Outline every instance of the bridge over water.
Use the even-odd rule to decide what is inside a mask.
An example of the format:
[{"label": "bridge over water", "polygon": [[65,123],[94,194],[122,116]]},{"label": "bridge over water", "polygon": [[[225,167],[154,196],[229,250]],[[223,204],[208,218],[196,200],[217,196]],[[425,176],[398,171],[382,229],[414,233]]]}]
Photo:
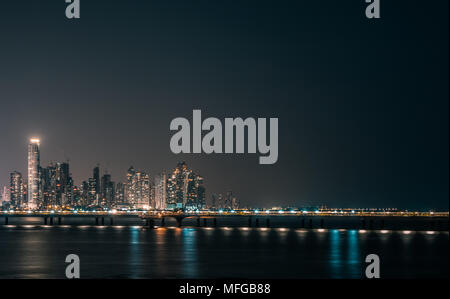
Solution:
[{"label": "bridge over water", "polygon": [[26,211],[20,212],[15,211],[11,212],[0,212],[0,221],[5,225],[10,225],[12,221],[17,224],[22,223],[21,218],[40,219],[42,225],[61,225],[73,222],[75,218],[78,225],[113,226],[126,219],[134,219],[140,226],[152,229],[167,226],[170,220],[175,220],[177,227],[187,226],[212,227],[234,225],[252,227],[281,227],[311,229],[370,229],[381,230],[385,229],[430,230],[448,231],[449,218],[447,213],[393,212],[388,213],[374,212],[345,212],[341,213],[329,212],[310,213],[277,211],[261,212],[252,211],[238,212],[217,212],[213,211],[195,212],[172,212],[168,211],[126,212],[58,212],[51,211],[35,212]]}]

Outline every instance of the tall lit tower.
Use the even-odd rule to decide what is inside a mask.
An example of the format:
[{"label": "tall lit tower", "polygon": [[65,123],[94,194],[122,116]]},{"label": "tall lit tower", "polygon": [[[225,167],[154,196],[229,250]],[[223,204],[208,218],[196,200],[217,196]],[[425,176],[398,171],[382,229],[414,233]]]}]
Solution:
[{"label": "tall lit tower", "polygon": [[40,166],[40,151],[39,153],[40,140],[36,138],[31,138],[28,147],[28,209],[37,209],[39,205],[40,189],[40,176],[39,172]]}]

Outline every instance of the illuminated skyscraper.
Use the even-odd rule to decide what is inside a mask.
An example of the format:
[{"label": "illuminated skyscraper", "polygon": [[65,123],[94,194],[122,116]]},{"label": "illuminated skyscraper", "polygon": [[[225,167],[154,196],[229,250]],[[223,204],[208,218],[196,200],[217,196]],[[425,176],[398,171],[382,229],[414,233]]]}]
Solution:
[{"label": "illuminated skyscraper", "polygon": [[126,195],[126,200],[129,205],[133,208],[140,209],[150,209],[151,189],[150,178],[148,174],[135,169],[131,166],[127,172]]},{"label": "illuminated skyscraper", "polygon": [[155,178],[155,209],[160,210],[164,210],[166,209],[167,191],[167,177],[165,173],[164,173],[157,175]]},{"label": "illuminated skyscraper", "polygon": [[86,207],[89,205],[89,184],[87,181],[83,181],[79,189],[80,189],[81,196],[80,201],[80,205]]},{"label": "illuminated skyscraper", "polygon": [[114,202],[115,183],[111,181],[111,175],[109,174],[104,174],[102,177],[101,181],[102,197],[101,205],[110,208],[113,206]]},{"label": "illuminated skyscraper", "polygon": [[194,181],[194,186],[196,194],[196,196],[195,205],[197,209],[205,209],[206,207],[206,189],[204,185],[203,177],[196,175]]},{"label": "illuminated skyscraper", "polygon": [[179,209],[183,209],[185,201],[186,187],[186,178],[189,171],[186,164],[184,162],[178,163],[175,169],[169,177],[167,183],[167,208],[172,210]]},{"label": "illuminated skyscraper", "polygon": [[183,162],[178,164],[172,175],[167,180],[167,209],[201,209],[205,207],[205,189],[203,185],[203,178],[195,174],[192,170],[188,169],[186,164]]},{"label": "illuminated skyscraper", "polygon": [[98,164],[93,170],[93,177],[88,179],[88,180],[87,184],[83,184],[86,182],[83,182],[82,192],[84,200],[84,204],[87,206],[96,206],[100,204],[102,195],[101,191],[100,172]]},{"label": "illuminated skyscraper", "polygon": [[240,207],[240,202],[238,198],[234,197],[232,197],[232,209],[239,209]]},{"label": "illuminated skyscraper", "polygon": [[101,195],[101,189],[100,174],[100,170],[98,164],[93,170],[93,179],[95,180],[96,188],[96,193],[97,195]]},{"label": "illuminated skyscraper", "polygon": [[25,188],[22,176],[20,172],[15,171],[10,174],[10,201],[12,206],[18,208],[22,208],[25,204]]},{"label": "illuminated skyscraper", "polygon": [[6,206],[6,204],[9,204],[10,200],[10,188],[6,186],[5,185],[1,191],[0,189],[1,193],[1,201],[3,206]]},{"label": "illuminated skyscraper", "polygon": [[208,207],[211,209],[217,209],[218,205],[217,205],[218,203],[217,194],[213,193],[215,194],[212,194],[211,199],[211,205]]},{"label": "illuminated skyscraper", "polygon": [[121,182],[119,182],[116,184],[114,197],[115,197],[114,204],[117,205],[122,205],[126,203],[125,200],[125,184]]},{"label": "illuminated skyscraper", "polygon": [[40,207],[52,208],[71,205],[73,200],[73,181],[70,175],[68,163],[62,163],[56,162],[50,164],[47,168],[40,168],[40,190],[42,195]]},{"label": "illuminated skyscraper", "polygon": [[40,186],[40,151],[39,153],[40,140],[36,138],[31,138],[28,147],[28,201],[27,205],[29,209],[38,209],[40,202],[41,193]]},{"label": "illuminated skyscraper", "polygon": [[89,178],[88,183],[88,190],[87,205],[89,206],[94,205],[98,205],[97,190],[96,192],[97,188],[96,180],[93,178]]},{"label": "illuminated skyscraper", "polygon": [[233,196],[232,191],[227,191],[226,194],[225,200],[225,204],[224,208],[227,209],[232,209],[233,207]]}]

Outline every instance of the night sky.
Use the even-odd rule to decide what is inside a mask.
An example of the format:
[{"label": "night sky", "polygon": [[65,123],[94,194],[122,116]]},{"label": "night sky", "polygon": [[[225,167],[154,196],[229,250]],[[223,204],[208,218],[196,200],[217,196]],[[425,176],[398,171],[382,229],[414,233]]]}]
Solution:
[{"label": "night sky", "polygon": [[[41,138],[41,164],[70,159],[70,168],[77,185],[92,175],[92,168],[98,163],[111,174],[114,181],[124,180],[129,165],[152,174],[172,170],[178,161],[186,161],[193,170],[205,177],[208,201],[212,194],[232,190],[244,205],[265,206],[305,206],[325,204],[330,207],[392,207],[414,209],[448,209],[449,201],[449,14],[449,2],[445,0],[419,1],[381,1],[381,20],[369,20],[364,16],[365,1],[301,0],[290,1],[170,0],[149,1],[127,0],[81,0],[81,20],[66,20],[64,0],[39,1],[22,0],[0,2],[0,185],[9,185],[9,173],[15,169],[26,175],[27,140],[34,135]],[[275,165],[260,165],[256,154],[226,155],[175,155],[169,149],[170,121],[177,117],[192,118],[192,109],[201,109],[204,117],[279,117],[279,159]]]}]

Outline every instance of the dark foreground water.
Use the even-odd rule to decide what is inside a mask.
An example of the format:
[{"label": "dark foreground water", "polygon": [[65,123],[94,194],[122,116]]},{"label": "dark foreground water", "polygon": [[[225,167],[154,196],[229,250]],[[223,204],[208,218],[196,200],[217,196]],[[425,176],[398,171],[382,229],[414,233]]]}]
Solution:
[{"label": "dark foreground water", "polygon": [[215,228],[199,227],[146,229],[139,226],[79,226],[73,225],[51,226],[21,224],[17,225],[0,226],[0,278],[65,278],[65,256],[74,253],[81,258],[81,278],[361,278],[364,274],[365,256],[372,253],[379,254],[381,261],[381,276],[385,278],[449,278],[448,246],[449,242],[448,232],[428,231],[403,231],[315,229],[222,227]]}]

